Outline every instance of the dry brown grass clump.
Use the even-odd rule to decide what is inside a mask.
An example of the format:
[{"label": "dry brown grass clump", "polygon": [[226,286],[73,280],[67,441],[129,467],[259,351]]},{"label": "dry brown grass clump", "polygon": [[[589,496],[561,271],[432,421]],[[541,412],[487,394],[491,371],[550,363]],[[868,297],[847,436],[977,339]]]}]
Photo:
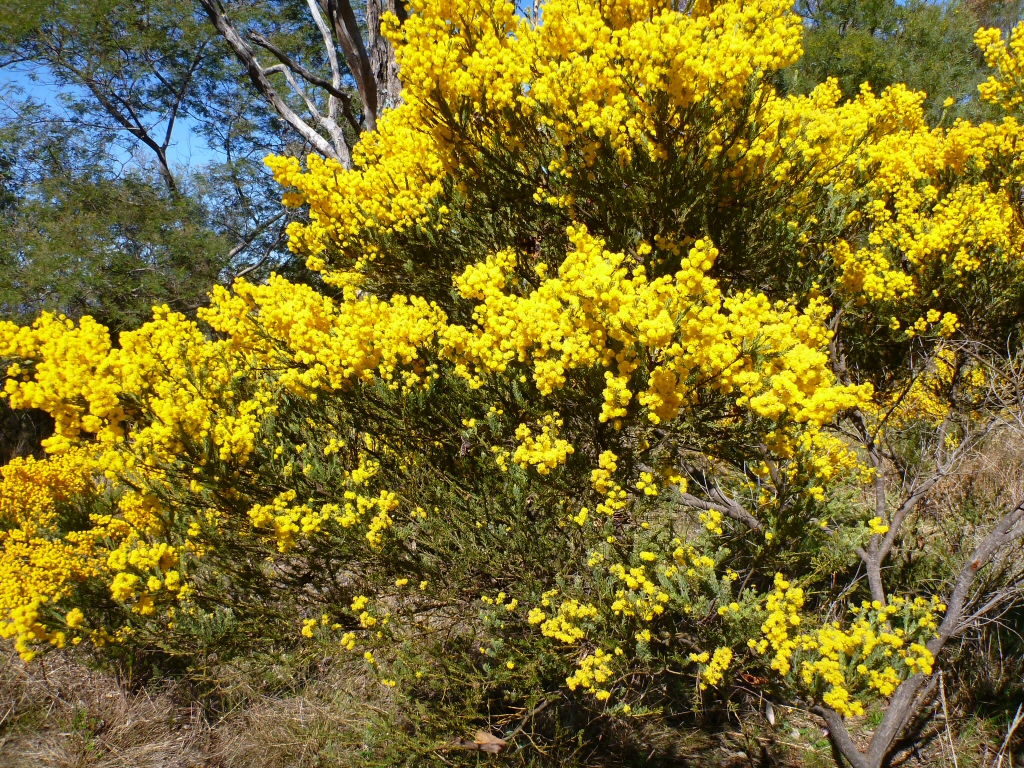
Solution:
[{"label": "dry brown grass clump", "polygon": [[8,768],[183,768],[208,765],[211,732],[199,708],[177,707],[169,690],[156,693],[144,689],[132,693],[110,675],[94,671],[72,661],[68,656],[56,652],[27,666],[10,650],[2,656],[0,675],[0,764]]},{"label": "dry brown grass clump", "polygon": [[[319,679],[304,679],[291,690],[259,683],[260,676],[232,668],[217,668],[217,688],[202,702],[191,699],[185,686],[155,683],[133,690],[111,674],[89,669],[67,653],[55,652],[26,665],[8,648],[4,649],[0,674],[0,766],[8,768],[276,768],[361,765],[360,756],[377,748],[370,734],[381,732],[381,724],[389,720],[386,701],[371,693],[365,679],[344,669],[324,670]],[[217,701],[219,712],[210,707],[210,698]]]}]

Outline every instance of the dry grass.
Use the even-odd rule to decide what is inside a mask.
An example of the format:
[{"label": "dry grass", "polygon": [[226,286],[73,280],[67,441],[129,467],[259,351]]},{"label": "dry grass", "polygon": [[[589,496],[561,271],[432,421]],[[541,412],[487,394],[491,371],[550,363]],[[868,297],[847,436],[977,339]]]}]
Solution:
[{"label": "dry grass", "polygon": [[371,734],[378,730],[378,725],[391,719],[387,701],[381,699],[380,687],[352,667],[328,670],[322,677],[305,683],[294,694],[268,693],[249,688],[245,677],[237,673],[239,680],[234,683],[231,697],[239,703],[217,719],[210,757],[214,764],[228,768],[311,768],[315,766],[359,766],[358,756],[373,750]]},{"label": "dry grass", "polygon": [[5,768],[261,768],[293,768],[358,765],[358,754],[370,748],[364,736],[386,712],[371,700],[365,681],[337,669],[328,679],[306,683],[292,695],[261,693],[238,673],[225,669],[225,682],[235,703],[216,716],[205,712],[198,702],[188,702],[183,688],[153,685],[133,693],[109,674],[94,671],[74,661],[68,654],[54,653],[27,666],[5,648],[0,675],[0,764]]},{"label": "dry grass", "polygon": [[27,666],[12,653],[5,653],[0,678],[0,763],[7,768],[186,768],[208,764],[207,757],[212,733],[197,708],[190,710],[175,706],[170,692],[129,692],[111,676],[95,672],[58,653]]},{"label": "dry grass", "polygon": [[[291,692],[269,692],[242,670],[223,670],[225,710],[214,716],[187,700],[184,689],[156,685],[133,693],[110,675],[88,669],[61,652],[26,666],[10,652],[4,654],[0,683],[0,764],[5,768],[347,768],[372,764],[425,764],[407,756],[389,754],[388,723],[394,723],[394,712],[375,686],[348,668],[327,669],[319,678],[306,681]],[[696,766],[827,768],[835,765],[820,722],[798,710],[776,705],[774,728],[759,713],[747,712],[743,723],[712,734],[694,734],[682,764]],[[952,717],[953,747],[938,716],[893,760],[894,767],[954,766],[953,749],[959,768],[988,766],[1003,737],[995,723],[974,718]],[[871,715],[852,724],[856,735],[864,738],[871,725]],[[495,765],[508,763],[505,759],[490,757],[480,759]]]}]

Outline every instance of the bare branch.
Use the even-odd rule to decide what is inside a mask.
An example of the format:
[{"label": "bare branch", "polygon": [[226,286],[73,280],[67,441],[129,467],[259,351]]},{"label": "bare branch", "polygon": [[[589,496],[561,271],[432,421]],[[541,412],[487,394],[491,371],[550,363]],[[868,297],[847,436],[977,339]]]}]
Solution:
[{"label": "bare branch", "polygon": [[[285,216],[285,211],[282,212],[258,226],[230,250],[227,256],[227,260],[230,261],[249,246],[260,234],[268,229]],[[236,278],[253,271],[251,268],[236,275]]]},{"label": "bare branch", "polygon": [[[362,103],[365,129],[375,131],[378,114],[378,89],[373,76],[357,19],[348,0],[319,0],[321,7],[331,21],[336,35],[356,84]],[[205,3],[210,0],[201,0]]]},{"label": "bare branch", "polygon": [[736,501],[726,496],[716,489],[709,489],[709,496],[713,497],[712,501],[703,500],[688,493],[680,493],[680,499],[685,505],[702,510],[715,510],[745,525],[752,530],[760,530],[762,526],[760,522]]},{"label": "bare branch", "polygon": [[[342,131],[336,120],[338,102],[342,103],[343,113],[357,134],[360,127],[351,111],[351,97],[332,84],[310,72],[300,64],[294,61],[259,33],[251,32],[250,37],[254,42],[267,50],[280,59],[282,63],[273,69],[284,74],[294,92],[302,98],[308,109],[317,121],[326,128],[331,135],[339,154],[349,154],[349,148]],[[316,107],[292,76],[293,72],[312,84],[328,90],[328,116],[322,116]]]},{"label": "bare branch", "polygon": [[229,44],[236,56],[245,66],[251,80],[257,90],[274,108],[290,127],[294,130],[319,153],[340,163],[345,168],[351,168],[351,159],[346,145],[342,153],[329,142],[295,113],[278,93],[266,75],[270,72],[261,67],[254,53],[231,24],[220,7],[219,0],[199,0],[213,25]]},{"label": "bare branch", "polygon": [[[308,96],[294,78],[291,71],[285,67],[282,71],[294,92],[302,99],[313,118],[328,131],[340,156],[349,157],[349,149],[341,127],[332,116],[325,116],[321,115],[315,104]],[[329,100],[333,101],[331,96]]]},{"label": "bare branch", "polygon": [[329,113],[332,119],[337,120],[337,106],[340,102],[344,116],[357,136],[361,129],[361,125],[353,113],[350,95],[341,90],[342,74],[330,29],[322,16],[316,0],[307,0],[307,4],[314,19],[316,25],[321,34],[327,54],[332,74],[331,88],[327,90],[329,94]]},{"label": "bare branch", "polygon": [[961,628],[961,620],[969,591],[979,570],[987,564],[999,549],[1024,536],[1024,526],[1016,527],[1018,522],[1024,517],[1024,499],[1011,512],[1004,516],[992,531],[977,546],[972,556],[962,569],[954,585],[953,591],[947,601],[947,610],[943,621],[938,628],[937,635],[926,645],[934,657],[954,633]]},{"label": "bare branch", "polygon": [[[914,484],[904,500],[892,515],[887,524],[889,529],[884,536],[877,534],[871,537],[867,549],[857,548],[856,552],[865,565],[872,599],[886,605],[886,595],[881,574],[882,567],[892,548],[906,518],[936,485],[941,480],[948,475],[966,451],[975,445],[988,434],[995,422],[990,422],[986,428],[965,437],[953,451],[947,453],[945,449],[945,439],[952,416],[952,405],[949,413],[938,431],[934,472],[924,480]],[[862,414],[855,412],[854,423],[868,452],[869,459],[875,471],[875,515],[885,521],[887,514],[885,458],[877,448],[878,434],[870,435]]]},{"label": "bare branch", "polygon": [[278,48],[260,33],[253,31],[248,34],[252,41],[272,54],[287,68],[304,79],[312,85],[325,89],[328,93],[340,99],[351,100],[351,96],[340,89],[340,85],[336,85],[310,71]]},{"label": "bare branch", "polygon": [[[149,130],[140,120],[129,102],[121,98],[115,93],[107,93],[92,73],[74,66],[65,60],[59,65],[72,74],[85,85],[106,112],[129,133],[154,152],[157,159],[161,177],[168,190],[174,195],[177,191],[177,186],[166,157],[166,147],[162,147],[150,134]],[[58,50],[48,46],[54,60],[58,58]],[[119,108],[115,101],[120,103],[124,109]]]},{"label": "bare branch", "polygon": [[[175,92],[175,100],[171,108],[162,147],[165,151],[169,147],[172,136],[172,132],[182,104],[192,83],[192,79],[202,60],[208,41],[204,41],[192,60],[179,90]],[[155,75],[170,91],[174,92],[174,90],[159,71],[155,65],[151,65],[151,69]]]},{"label": "bare branch", "polygon": [[853,741],[844,724],[842,716],[831,708],[820,706],[815,706],[808,709],[811,713],[819,716],[825,721],[828,727],[830,739],[843,756],[849,761],[854,768],[873,768]]},{"label": "bare branch", "polygon": [[[919,673],[902,682],[893,694],[882,720],[876,729],[866,752],[861,752],[852,741],[840,715],[827,707],[815,707],[812,711],[822,717],[828,725],[833,744],[855,768],[880,768],[892,744],[927,699],[935,684],[935,674],[930,679]],[[962,620],[969,592],[978,572],[1005,546],[1024,536],[1024,526],[1017,526],[1024,517],[1024,499],[1008,512],[976,547],[971,557],[962,568],[947,603],[946,613],[935,636],[926,646],[933,657],[937,658],[947,641],[966,626]],[[921,691],[927,679],[930,683]]]},{"label": "bare branch", "polygon": [[[876,534],[872,537],[867,550],[858,547],[856,551],[865,565],[872,599],[886,605],[886,595],[881,575],[881,568],[890,551],[906,517],[949,470],[949,465],[946,465],[914,489],[895,512],[889,524],[889,529],[884,537]],[[879,515],[876,506],[876,514],[884,520],[885,512],[884,507]],[[884,504],[884,488],[875,492],[881,496]]]}]

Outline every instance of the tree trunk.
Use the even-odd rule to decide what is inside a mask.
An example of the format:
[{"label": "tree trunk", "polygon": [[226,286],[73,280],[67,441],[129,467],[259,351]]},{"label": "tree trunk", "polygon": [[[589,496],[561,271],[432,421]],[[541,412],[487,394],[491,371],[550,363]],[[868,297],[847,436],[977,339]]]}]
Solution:
[{"label": "tree trunk", "polygon": [[401,0],[367,0],[366,18],[368,43],[367,50],[372,75],[377,85],[379,97],[379,110],[393,108],[401,102],[401,86],[393,45],[380,33],[380,18],[385,11],[395,13],[401,21],[405,20],[406,12]]}]

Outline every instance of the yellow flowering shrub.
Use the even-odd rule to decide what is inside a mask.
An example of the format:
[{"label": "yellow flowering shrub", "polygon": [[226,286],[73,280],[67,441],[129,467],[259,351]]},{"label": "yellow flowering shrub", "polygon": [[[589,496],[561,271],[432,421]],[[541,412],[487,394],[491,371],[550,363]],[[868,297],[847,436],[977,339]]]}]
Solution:
[{"label": "yellow flowering shrub", "polygon": [[1008,40],[1004,40],[1000,29],[995,28],[979,29],[975,36],[975,42],[983,53],[987,64],[995,71],[979,88],[980,94],[985,100],[1001,106],[1009,111],[1019,107],[1024,101],[1024,94],[1020,91],[1024,83],[1022,65],[1022,52],[1024,52],[1024,29],[1017,25],[1012,31]]},{"label": "yellow flowering shrub", "polygon": [[864,703],[854,694],[871,690],[889,697],[901,681],[919,672],[930,675],[935,659],[925,645],[938,627],[936,613],[946,609],[938,598],[907,600],[897,596],[884,606],[878,601],[866,601],[851,607],[845,621],[837,621],[814,627],[808,633],[799,629],[807,621],[801,611],[805,602],[803,590],[794,586],[780,574],[776,574],[773,591],[767,596],[765,609],[767,613],[760,639],[750,639],[747,644],[754,653],[771,656],[770,667],[783,675],[791,675],[810,691],[819,694],[822,702],[843,715],[864,715]]},{"label": "yellow flowering shrub", "polygon": [[983,31],[978,40],[997,73],[983,94],[1009,111],[1001,122],[929,127],[918,94],[898,86],[843,102],[833,81],[804,96],[780,95],[771,84],[800,54],[801,21],[785,1],[738,0],[680,6],[651,0],[547,1],[536,24],[499,0],[414,0],[408,20],[384,22],[402,68],[403,101],[361,139],[350,171],[322,158],[267,158],[289,205],[305,207],[309,219],[290,226],[290,246],[320,278],[323,290],[277,277],[216,288],[195,320],[158,306],[151,322],[114,340],[98,324],[44,315],[28,328],[0,322],[5,397],[14,408],[43,408],[57,423],[45,460],[13,462],[0,489],[0,635],[15,638],[22,656],[84,638],[111,654],[144,650],[159,658],[283,652],[312,644],[351,660],[407,706],[443,709],[445,723],[557,701],[612,717],[678,718],[731,695],[736,675],[769,675],[774,688],[853,717],[940,662],[931,651],[949,570],[927,582],[895,585],[893,598],[863,602],[857,550],[896,546],[900,524],[864,495],[903,490],[882,475],[877,439],[910,470],[922,465],[923,445],[953,451],[984,408],[989,374],[963,351],[969,341],[989,355],[1020,335],[1024,287],[1016,47]]},{"label": "yellow flowering shrub", "polygon": [[89,449],[75,449],[50,460],[16,459],[0,469],[0,518],[4,529],[0,534],[0,637],[15,639],[15,647],[25,660],[33,658],[40,644],[62,647],[68,642],[80,643],[84,635],[80,631],[84,614],[73,602],[76,590],[83,582],[106,572],[103,539],[113,533],[98,519],[94,528],[69,525],[77,510],[71,509],[78,498],[88,498],[97,492],[93,477],[95,466]]}]

